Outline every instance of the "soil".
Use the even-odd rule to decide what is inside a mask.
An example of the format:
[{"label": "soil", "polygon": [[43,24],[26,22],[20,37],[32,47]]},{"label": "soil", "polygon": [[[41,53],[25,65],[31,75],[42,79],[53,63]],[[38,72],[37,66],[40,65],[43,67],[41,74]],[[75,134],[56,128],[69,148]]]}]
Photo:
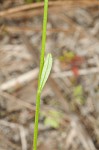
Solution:
[{"label": "soil", "polygon": [[[41,109],[39,123],[38,150],[98,150],[99,148],[99,4],[98,0],[71,0],[69,1],[65,0],[60,2],[56,0],[53,3],[49,2],[49,9],[47,31],[46,53],[51,52],[53,56],[53,68],[49,79],[45,87],[41,97]],[[41,47],[42,20],[43,18],[43,2],[36,4],[35,8],[33,3],[29,4],[25,4],[24,0],[10,0],[8,1],[0,1],[0,150],[28,150],[32,149],[33,134],[34,128],[35,108],[35,104],[39,63],[39,55]],[[26,5],[26,8],[23,6]]]}]

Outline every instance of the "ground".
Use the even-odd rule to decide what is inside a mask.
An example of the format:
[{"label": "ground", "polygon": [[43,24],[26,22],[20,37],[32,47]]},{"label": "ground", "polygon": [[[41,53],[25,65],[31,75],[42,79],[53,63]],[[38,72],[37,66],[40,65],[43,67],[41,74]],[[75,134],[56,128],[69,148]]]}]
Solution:
[{"label": "ground", "polygon": [[[42,94],[41,101],[41,109],[39,123],[38,150],[98,150],[99,148],[99,1],[97,0],[91,1],[93,0],[65,0],[63,1],[57,1],[49,2],[49,8],[47,30],[47,34],[46,53],[51,52],[54,60],[51,74]],[[22,0],[18,1],[8,0],[10,1],[0,1],[0,150],[28,150],[32,149],[33,132],[34,128],[35,107],[35,103],[39,65],[39,52],[41,48],[41,37],[43,13],[43,3],[27,4]]]}]

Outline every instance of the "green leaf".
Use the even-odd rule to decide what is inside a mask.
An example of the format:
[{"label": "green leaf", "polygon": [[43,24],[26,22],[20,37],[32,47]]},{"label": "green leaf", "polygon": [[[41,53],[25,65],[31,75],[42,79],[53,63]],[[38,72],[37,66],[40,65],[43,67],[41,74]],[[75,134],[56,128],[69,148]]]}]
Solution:
[{"label": "green leaf", "polygon": [[49,53],[46,58],[44,64],[42,72],[41,77],[39,88],[40,93],[41,92],[43,88],[44,87],[47,80],[51,71],[52,65],[52,55]]},{"label": "green leaf", "polygon": [[51,110],[47,113],[49,114],[45,114],[46,118],[45,117],[44,123],[47,127],[48,126],[55,128],[59,128],[60,123],[63,117],[62,113],[55,110]]},{"label": "green leaf", "polygon": [[75,87],[74,92],[74,96],[77,97],[83,95],[83,89],[81,85],[79,85]]},{"label": "green leaf", "polygon": [[75,55],[74,54],[71,50],[70,52],[64,52],[65,59],[66,58],[67,58],[71,60],[73,59]]},{"label": "green leaf", "polygon": [[67,52],[69,51],[65,51],[62,56],[59,57],[60,61],[64,61],[68,62],[72,61],[72,60],[75,56],[75,54],[71,51]]},{"label": "green leaf", "polygon": [[51,117],[47,117],[44,122],[44,123],[46,126],[50,126],[54,128],[58,128],[59,126],[59,121],[58,121]]},{"label": "green leaf", "polygon": [[75,93],[73,93],[76,99],[76,102],[79,104],[84,104],[85,102],[83,96],[83,89],[82,85],[79,85],[75,87],[74,92]]}]

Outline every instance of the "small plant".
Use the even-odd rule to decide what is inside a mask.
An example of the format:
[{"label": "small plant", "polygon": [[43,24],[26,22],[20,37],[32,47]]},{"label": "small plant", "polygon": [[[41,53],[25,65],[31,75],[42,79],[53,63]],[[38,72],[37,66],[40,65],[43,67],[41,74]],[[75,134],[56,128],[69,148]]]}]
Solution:
[{"label": "small plant", "polygon": [[45,53],[46,36],[47,20],[48,12],[48,0],[45,0],[44,6],[44,10],[43,25],[42,40],[42,47],[40,57],[40,66],[39,75],[38,86],[36,98],[36,106],[35,121],[34,133],[33,144],[33,150],[37,150],[37,146],[38,130],[38,122],[39,118],[40,106],[40,99],[42,91],[47,80],[49,76],[52,66],[52,55],[50,54],[49,53],[44,61]]}]

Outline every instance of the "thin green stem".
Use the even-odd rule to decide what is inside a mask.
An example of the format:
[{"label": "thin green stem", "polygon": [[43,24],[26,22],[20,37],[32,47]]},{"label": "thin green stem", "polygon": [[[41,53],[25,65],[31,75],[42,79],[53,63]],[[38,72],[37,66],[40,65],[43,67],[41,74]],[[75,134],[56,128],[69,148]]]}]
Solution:
[{"label": "thin green stem", "polygon": [[37,144],[38,130],[38,122],[39,118],[40,106],[40,94],[41,96],[40,92],[37,92],[36,101],[36,107],[35,120],[35,125],[34,132],[33,145],[33,150],[37,150]]},{"label": "thin green stem", "polygon": [[48,9],[48,0],[45,0],[44,7],[44,13],[43,22],[43,26],[42,39],[42,47],[40,57],[40,67],[39,78],[39,82],[40,82],[42,71],[44,63],[45,49],[46,41],[46,37],[47,23]]},{"label": "thin green stem", "polygon": [[39,118],[40,106],[40,102],[41,92],[39,90],[40,83],[42,71],[44,63],[45,49],[46,39],[46,35],[47,23],[48,9],[48,0],[45,0],[44,7],[44,12],[43,25],[42,40],[42,47],[40,57],[40,67],[39,74],[38,87],[36,99],[36,106],[35,121],[34,135],[33,140],[33,150],[37,150],[37,145],[38,131],[38,122]]}]

